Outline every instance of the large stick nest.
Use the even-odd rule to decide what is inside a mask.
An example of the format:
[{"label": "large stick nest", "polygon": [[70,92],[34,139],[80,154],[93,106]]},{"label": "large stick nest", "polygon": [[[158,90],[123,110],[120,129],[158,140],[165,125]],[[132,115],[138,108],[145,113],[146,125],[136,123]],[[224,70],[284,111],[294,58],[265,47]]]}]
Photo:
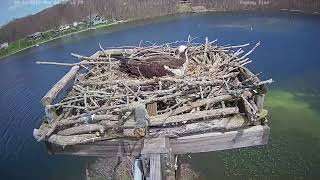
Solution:
[{"label": "large stick nest", "polygon": [[[64,99],[60,102],[49,106],[56,110],[58,116],[54,124],[49,125],[51,132],[62,136],[79,135],[85,136],[84,141],[78,141],[74,143],[84,143],[88,139],[100,138],[107,134],[110,139],[110,134],[123,136],[125,133],[124,129],[133,128],[134,121],[131,111],[137,103],[147,105],[150,122],[148,126],[158,128],[163,125],[170,127],[216,118],[222,118],[237,114],[243,115],[248,118],[251,123],[259,119],[259,109],[255,99],[255,95],[262,95],[266,93],[266,84],[273,80],[260,81],[257,75],[251,73],[245,66],[252,61],[247,56],[253,52],[260,43],[256,44],[251,50],[246,53],[241,49],[250,45],[248,44],[229,46],[218,46],[215,41],[209,42],[207,38],[205,44],[193,43],[189,40],[144,47],[122,47],[105,50],[100,46],[102,50],[99,57],[87,57],[75,55],[83,61],[75,64],[81,66],[84,70],[78,72],[72,88]],[[186,119],[181,124],[181,117]],[[153,106],[156,111],[148,109]],[[70,140],[66,145],[73,144]],[[84,129],[81,124],[87,124]]]}]

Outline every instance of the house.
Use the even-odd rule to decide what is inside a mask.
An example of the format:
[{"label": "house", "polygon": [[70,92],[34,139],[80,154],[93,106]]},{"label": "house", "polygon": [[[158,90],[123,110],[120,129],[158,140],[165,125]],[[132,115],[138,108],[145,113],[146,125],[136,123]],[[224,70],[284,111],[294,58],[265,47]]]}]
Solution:
[{"label": "house", "polygon": [[27,36],[27,39],[32,40],[36,40],[42,38],[43,34],[42,32],[38,32],[34,33],[30,35]]},{"label": "house", "polygon": [[77,27],[78,26],[78,22],[73,22],[73,27]]},{"label": "house", "polygon": [[63,25],[59,27],[59,30],[60,32],[70,29],[70,25]]},{"label": "house", "polygon": [[87,17],[86,20],[85,20],[88,25],[93,25],[93,26],[104,23],[108,22],[106,19],[101,16],[97,14],[96,15],[90,16]]},{"label": "house", "polygon": [[8,42],[3,42],[5,43],[0,44],[0,50],[3,50],[8,48],[9,46]]},{"label": "house", "polygon": [[96,25],[100,24],[108,22],[107,21],[107,20],[99,15],[96,15],[93,20],[93,25]]}]

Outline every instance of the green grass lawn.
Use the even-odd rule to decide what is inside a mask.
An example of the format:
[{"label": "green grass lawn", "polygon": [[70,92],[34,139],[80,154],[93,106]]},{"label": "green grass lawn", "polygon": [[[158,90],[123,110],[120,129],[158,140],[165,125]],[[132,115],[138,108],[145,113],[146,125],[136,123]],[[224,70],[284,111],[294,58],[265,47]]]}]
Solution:
[{"label": "green grass lawn", "polygon": [[65,31],[61,32],[56,32],[52,31],[43,33],[43,34],[42,38],[35,40],[30,40],[26,38],[18,40],[15,42],[10,43],[8,48],[3,50],[0,50],[0,59],[9,56],[18,52],[32,47],[38,44],[42,44],[50,41],[56,39],[60,38],[67,35],[72,34],[79,32],[85,31],[95,27],[97,28],[107,26],[113,24],[111,23],[103,23],[105,24],[100,24],[96,26],[93,26],[89,27],[85,25],[80,25],[77,27],[72,27],[69,29]]},{"label": "green grass lawn", "polygon": [[192,9],[190,5],[186,4],[178,4],[176,7],[176,11],[179,13],[185,13],[192,12]]}]

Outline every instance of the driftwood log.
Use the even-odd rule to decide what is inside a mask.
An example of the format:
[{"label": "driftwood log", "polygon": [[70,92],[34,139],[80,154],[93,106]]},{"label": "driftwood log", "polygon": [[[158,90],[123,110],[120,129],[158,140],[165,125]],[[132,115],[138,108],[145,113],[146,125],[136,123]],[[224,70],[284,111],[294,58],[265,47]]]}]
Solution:
[{"label": "driftwood log", "polygon": [[73,66],[69,72],[59,81],[54,85],[51,89],[41,100],[42,104],[45,106],[51,104],[55,98],[56,98],[59,93],[68,83],[68,82],[74,78],[80,67],[81,66]]}]

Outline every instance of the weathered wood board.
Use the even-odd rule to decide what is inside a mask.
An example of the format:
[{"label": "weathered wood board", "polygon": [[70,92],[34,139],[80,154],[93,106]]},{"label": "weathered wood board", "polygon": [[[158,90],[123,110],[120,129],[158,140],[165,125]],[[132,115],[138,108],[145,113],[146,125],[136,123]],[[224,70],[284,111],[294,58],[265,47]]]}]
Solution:
[{"label": "weathered wood board", "polygon": [[50,154],[63,154],[67,155],[88,156],[138,156],[140,153],[143,146],[143,141],[124,140],[118,139],[116,140],[100,141],[92,143],[81,144],[77,145],[63,147],[59,146],[46,142],[47,148]]},{"label": "weathered wood board", "polygon": [[266,126],[258,125],[260,126],[255,126],[235,131],[223,132],[215,132],[196,135],[183,137],[175,139],[170,140],[170,144],[174,153],[177,154],[195,153],[216,151],[230,149],[254,146],[267,144],[269,135],[270,134],[270,130],[269,126],[265,125]]},{"label": "weathered wood board", "polygon": [[[217,151],[238,148],[253,146],[263,145],[267,144],[270,132],[270,127],[267,125],[259,125],[237,130],[225,132],[215,132],[189,136],[182,137],[168,140],[172,150],[172,154],[178,154],[195,153]],[[127,156],[131,155],[135,156],[140,155],[141,151],[143,151],[143,141],[141,140],[137,141],[133,140],[124,140],[119,139],[115,140],[102,141],[84,144],[62,147],[53,145],[47,142],[47,146],[50,153],[55,154],[77,155],[80,156]]]}]

